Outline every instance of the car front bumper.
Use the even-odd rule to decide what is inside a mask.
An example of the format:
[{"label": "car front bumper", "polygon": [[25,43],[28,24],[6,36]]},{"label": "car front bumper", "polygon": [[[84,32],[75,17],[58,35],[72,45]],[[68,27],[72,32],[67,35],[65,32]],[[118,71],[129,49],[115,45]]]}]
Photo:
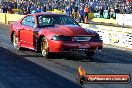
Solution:
[{"label": "car front bumper", "polygon": [[55,41],[50,41],[49,44],[49,52],[63,52],[78,51],[94,51],[101,50],[103,46],[103,42],[101,39],[100,41],[94,42],[69,42]]}]

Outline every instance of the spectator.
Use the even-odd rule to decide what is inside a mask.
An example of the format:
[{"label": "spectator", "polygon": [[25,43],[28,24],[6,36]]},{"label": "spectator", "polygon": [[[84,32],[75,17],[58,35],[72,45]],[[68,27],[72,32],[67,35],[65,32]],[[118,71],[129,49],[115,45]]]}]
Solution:
[{"label": "spectator", "polygon": [[42,8],[39,6],[38,6],[36,10],[37,12],[38,13],[43,12]]},{"label": "spectator", "polygon": [[65,9],[66,15],[69,16],[71,15],[71,9],[69,4]]},{"label": "spectator", "polygon": [[7,13],[8,8],[6,7],[8,6],[4,5],[2,7],[2,13]]},{"label": "spectator", "polygon": [[114,14],[114,9],[112,7],[110,11],[111,18],[113,18]]},{"label": "spectator", "polygon": [[14,3],[14,9],[17,9],[17,4],[19,3],[15,2]]},{"label": "spectator", "polygon": [[119,8],[115,8],[114,12],[115,10],[115,13],[120,13],[120,12]]},{"label": "spectator", "polygon": [[116,18],[116,14],[119,13],[120,13],[120,9],[116,7],[114,10],[115,14],[115,20]]},{"label": "spectator", "polygon": [[46,5],[44,5],[43,8],[43,12],[46,12]]},{"label": "spectator", "polygon": [[28,13],[26,9],[24,8],[21,10],[23,11],[23,15],[27,15]]},{"label": "spectator", "polygon": [[10,7],[14,9],[14,3],[13,2],[9,2],[9,7]]},{"label": "spectator", "polygon": [[8,13],[13,14],[14,14],[13,8],[9,7],[8,8]]},{"label": "spectator", "polygon": [[79,6],[75,5],[74,10],[74,17],[75,21],[78,15],[78,7]]},{"label": "spectator", "polygon": [[85,23],[88,23],[88,15],[89,9],[87,5],[86,5],[84,9],[85,17]]},{"label": "spectator", "polygon": [[102,8],[101,6],[100,13],[100,17],[103,18],[105,17],[103,15],[104,11],[103,6]]},{"label": "spectator", "polygon": [[36,8],[37,9],[35,5],[33,4],[32,3],[30,10],[31,14],[33,10],[34,11],[36,12]]},{"label": "spectator", "polygon": [[30,3],[27,7],[27,14],[30,14],[31,12],[31,7]]},{"label": "spectator", "polygon": [[[89,7],[89,12],[93,12],[93,11],[98,13],[100,10],[99,16],[100,14],[102,18],[103,17],[103,13],[102,15],[104,9],[107,9],[105,8],[111,5],[113,6],[115,5],[117,6],[118,4],[119,9],[116,9],[115,13],[116,12],[120,13],[123,12],[128,13],[132,13],[132,6],[130,2],[128,4],[124,3],[126,4],[122,4],[125,2],[119,2],[112,0],[91,0],[93,1],[89,0],[83,0],[84,2],[85,3],[81,3],[80,0],[77,2],[78,1],[74,2],[73,2],[70,0],[65,1],[61,0],[50,0],[49,4],[48,2],[46,7],[44,4],[43,9],[41,6],[41,9],[44,13],[47,10],[53,10],[55,8],[60,10],[64,10],[62,11],[66,10],[67,6],[65,5],[69,4],[69,8],[68,8],[71,12],[66,11],[67,15],[70,14],[70,16],[73,16],[76,20],[77,16],[76,14],[77,12],[77,8],[79,11],[78,7],[82,4],[88,5],[90,8]],[[2,12],[6,13],[7,11],[7,7],[9,7],[9,5],[12,9],[16,8],[15,9],[17,8],[26,11],[24,10],[25,8],[27,13],[28,11],[28,14],[32,12],[31,11],[38,9],[35,7],[38,7],[38,4],[37,6],[33,6],[37,3],[34,4],[33,2],[34,0],[29,1],[25,0],[22,0],[22,1],[18,3],[16,2],[12,2],[8,0],[8,2],[4,0],[2,0],[2,8],[1,6]],[[128,8],[122,8],[122,5],[126,7]],[[101,7],[103,8],[98,8]],[[37,2],[39,2],[38,0]],[[110,13],[111,14],[111,10]],[[111,16],[113,15],[109,15]]]},{"label": "spectator", "polygon": [[50,2],[48,6],[50,11],[53,11],[52,4],[52,2],[51,4]]},{"label": "spectator", "polygon": [[37,13],[37,11],[36,10],[32,10],[31,13],[32,14]]},{"label": "spectator", "polygon": [[108,9],[108,19],[112,18],[110,16],[110,14],[111,10],[109,6]]},{"label": "spectator", "polygon": [[82,22],[82,20],[84,24],[84,9],[82,5],[79,10],[79,15],[80,19],[79,17],[79,22]]},{"label": "spectator", "polygon": [[69,6],[70,6],[70,16],[74,18],[74,6],[72,2]]}]

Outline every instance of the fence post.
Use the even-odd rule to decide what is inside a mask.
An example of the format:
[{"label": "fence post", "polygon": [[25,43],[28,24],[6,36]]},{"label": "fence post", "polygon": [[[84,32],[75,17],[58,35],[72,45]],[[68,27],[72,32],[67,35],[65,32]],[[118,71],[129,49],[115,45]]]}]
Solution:
[{"label": "fence post", "polygon": [[5,12],[5,24],[7,24],[7,17]]}]

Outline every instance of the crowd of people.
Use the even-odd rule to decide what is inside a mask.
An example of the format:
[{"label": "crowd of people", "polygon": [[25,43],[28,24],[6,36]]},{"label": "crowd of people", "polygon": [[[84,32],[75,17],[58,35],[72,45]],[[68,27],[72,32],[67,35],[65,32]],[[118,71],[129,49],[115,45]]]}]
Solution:
[{"label": "crowd of people", "polygon": [[38,3],[31,1],[22,1],[18,3],[16,2],[7,1],[3,1],[1,4],[1,12],[4,13],[8,13],[15,14],[16,12],[15,13],[13,9],[19,9],[19,11],[17,11],[17,15],[18,14],[25,14],[23,15],[29,14],[42,12],[51,11],[55,9],[58,9],[66,13],[66,15],[71,16],[75,19],[76,19],[79,17],[81,19],[79,20],[84,22],[84,17],[86,17],[87,16],[89,12],[98,13],[100,13],[100,17],[103,17],[103,14],[106,9],[108,12],[109,19],[114,13],[132,13],[132,6],[130,1],[129,3],[123,2],[119,2],[119,0],[108,0],[110,1],[109,3],[105,0],[92,0],[94,1],[89,0],[85,0],[85,2],[79,2],[75,1],[75,2],[70,1],[72,2],[67,2],[63,0],[59,0],[55,1],[49,0],[51,1],[47,3],[43,3],[43,4],[38,2]]},{"label": "crowd of people", "polygon": [[25,1],[17,3],[18,2],[4,1],[1,3],[1,12],[6,13],[15,14],[15,11],[12,9],[16,9],[19,11],[16,11],[20,13],[18,14],[24,14],[22,15],[31,14],[31,12],[35,10],[37,12],[46,12],[46,5],[40,6],[42,5],[38,5],[30,1]]}]

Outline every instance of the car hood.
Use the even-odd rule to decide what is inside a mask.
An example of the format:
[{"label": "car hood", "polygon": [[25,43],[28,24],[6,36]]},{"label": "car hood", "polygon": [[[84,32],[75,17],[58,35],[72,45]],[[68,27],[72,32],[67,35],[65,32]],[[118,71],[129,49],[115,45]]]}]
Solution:
[{"label": "car hood", "polygon": [[71,36],[79,36],[86,35],[84,36],[90,35],[94,35],[97,33],[91,30],[87,30],[81,27],[82,26],[72,25],[57,25],[59,26],[45,28],[44,30],[45,30],[47,34],[54,35],[58,35]]}]

